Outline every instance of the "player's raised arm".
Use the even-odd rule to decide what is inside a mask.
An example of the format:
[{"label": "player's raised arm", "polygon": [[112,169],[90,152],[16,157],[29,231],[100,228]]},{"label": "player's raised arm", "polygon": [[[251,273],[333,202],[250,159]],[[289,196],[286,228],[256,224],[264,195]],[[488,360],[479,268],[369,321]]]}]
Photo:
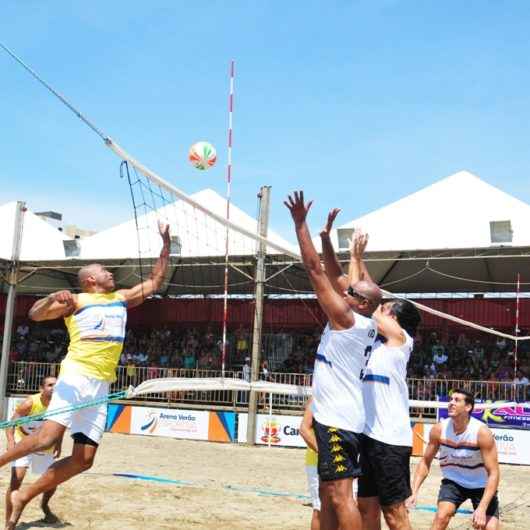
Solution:
[{"label": "player's raised arm", "polygon": [[160,255],[151,272],[150,278],[129,289],[123,289],[118,291],[126,300],[129,308],[140,305],[145,299],[155,293],[160,287],[163,281],[168,268],[170,251],[170,242],[169,225],[165,224],[159,223],[159,231],[163,241],[163,245]]},{"label": "player's raised arm", "polygon": [[349,285],[354,285],[356,282],[364,280],[371,282],[373,281],[364,262],[364,253],[369,240],[369,236],[361,231],[356,229],[350,242],[350,260],[348,276],[349,281]]},{"label": "player's raised arm", "polygon": [[329,212],[326,224],[320,233],[322,248],[322,254],[324,262],[325,271],[334,289],[335,289],[341,297],[348,287],[348,278],[344,273],[342,268],[339,262],[331,241],[330,233],[335,219],[340,211],[338,208],[334,208]]},{"label": "player's raised arm", "polygon": [[30,309],[28,315],[31,320],[36,321],[54,320],[55,319],[67,316],[74,312],[76,308],[77,299],[76,295],[67,290],[64,290],[52,293],[46,297],[36,301]]},{"label": "player's raised arm", "polygon": [[313,201],[311,201],[305,205],[303,191],[299,191],[290,196],[284,203],[289,210],[295,224],[295,229],[301,252],[303,262],[320,304],[327,316],[333,329],[347,329],[354,325],[354,315],[345,301],[335,290],[322,266],[319,256],[315,248],[306,222],[306,218]]}]

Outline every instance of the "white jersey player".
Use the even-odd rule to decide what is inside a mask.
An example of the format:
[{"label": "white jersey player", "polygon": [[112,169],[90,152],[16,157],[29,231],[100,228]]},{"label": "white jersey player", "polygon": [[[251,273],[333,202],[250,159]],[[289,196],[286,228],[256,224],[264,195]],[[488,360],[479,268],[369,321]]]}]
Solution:
[{"label": "white jersey player", "polygon": [[364,409],[362,401],[362,384],[363,370],[371,352],[376,333],[376,325],[370,317],[381,301],[381,292],[375,284],[363,280],[341,291],[336,288],[321,263],[311,238],[306,219],[311,203],[304,204],[303,192],[296,192],[285,203],[291,213],[294,222],[303,262],[322,309],[326,315],[329,323],[324,332],[317,353],[313,383],[313,426],[318,448],[318,470],[320,482],[321,510],[320,516],[322,528],[347,528],[353,530],[361,530],[362,522],[358,509],[353,500],[352,482],[360,473],[360,437],[364,424]]},{"label": "white jersey player", "polygon": [[471,417],[474,404],[474,397],[465,390],[453,390],[448,407],[448,418],[437,424],[430,431],[429,442],[422,460],[416,468],[413,484],[413,493],[408,503],[411,507],[416,503],[418,492],[423,482],[428,475],[433,458],[438,454],[443,478],[439,492],[437,513],[431,527],[432,530],[445,530],[460,505],[469,498],[472,502],[474,510],[472,524],[475,529],[495,530],[499,529],[499,503],[497,495],[499,480],[499,469],[496,444],[493,435],[486,425]]}]

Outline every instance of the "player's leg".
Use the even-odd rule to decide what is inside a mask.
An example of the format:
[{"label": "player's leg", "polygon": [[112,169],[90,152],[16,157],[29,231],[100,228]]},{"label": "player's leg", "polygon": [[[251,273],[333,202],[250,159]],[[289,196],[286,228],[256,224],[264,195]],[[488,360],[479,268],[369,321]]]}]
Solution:
[{"label": "player's leg", "polygon": [[20,461],[15,461],[13,467],[11,467],[11,471],[10,482],[8,488],[6,492],[6,499],[5,520],[7,525],[12,512],[11,492],[18,490],[22,484],[26,474],[29,465],[30,459],[28,456],[23,459],[18,460]]},{"label": "player's leg", "polygon": [[459,507],[468,497],[464,488],[452,481],[447,479],[443,479],[440,486],[438,497],[437,511],[434,518],[431,528],[431,530],[444,530],[447,526]]},{"label": "player's leg", "polygon": [[320,517],[320,530],[338,530],[339,528],[338,520],[334,509],[331,494],[331,489],[329,486],[329,482],[325,482],[321,481],[319,489],[319,495],[321,504]]},{"label": "player's leg", "polygon": [[[33,474],[39,476],[45,473],[54,463],[54,459],[53,454],[48,452],[49,453],[32,454],[31,470]],[[44,492],[43,493],[41,499],[41,508],[44,514],[43,523],[52,524],[59,522],[59,518],[53,513],[49,506],[49,503],[57,488],[53,488]]]},{"label": "player's leg", "polygon": [[25,506],[34,498],[42,493],[51,490],[76,475],[88,469],[92,466],[97,449],[97,445],[75,441],[73,448],[72,455],[56,462],[36,481],[32,484],[12,493],[11,497],[12,505],[12,513],[6,530],[10,530],[15,528]]},{"label": "player's leg", "polygon": [[383,507],[383,513],[387,524],[390,530],[412,530],[409,518],[409,514],[404,501],[398,503]]},{"label": "player's leg", "polygon": [[[105,403],[97,406],[78,410],[69,416],[70,427],[74,441],[72,455],[53,464],[35,483],[12,494],[13,510],[8,529],[14,528],[20,517],[24,508],[30,500],[42,493],[50,490],[69,479],[89,469],[92,465],[105,428],[107,407]],[[83,389],[80,399],[85,401],[101,398],[108,394],[108,383],[87,378],[83,378],[79,387]]]},{"label": "player's leg", "polygon": [[324,425],[314,420],[313,426],[318,446],[318,469],[320,481],[320,494],[322,506],[321,517],[321,526],[324,530],[326,525],[332,523],[330,518],[328,524],[328,513],[332,511],[336,516],[339,528],[346,528],[354,530],[362,528],[361,517],[357,505],[353,498],[353,490],[352,485],[353,479],[362,474],[359,462],[360,456],[360,442],[358,438],[359,434]]},{"label": "player's leg", "polygon": [[387,444],[374,440],[374,449],[372,453],[372,457],[378,489],[380,502],[385,520],[390,530],[412,530],[407,509],[404,502],[412,493],[410,485],[410,462],[411,448]]},{"label": "player's leg", "polygon": [[450,520],[454,516],[456,512],[457,506],[451,502],[443,501],[438,502],[437,512],[436,513],[430,530],[445,530],[449,524]]},{"label": "player's leg", "polygon": [[362,519],[362,526],[363,530],[381,530],[381,507],[379,503],[379,499],[377,496],[369,497],[364,497],[358,496],[358,500],[357,500]]},{"label": "player's leg", "polygon": [[42,451],[51,447],[63,437],[66,427],[56,421],[46,420],[39,431],[30,435],[26,436],[12,448],[0,455],[0,468],[8,463],[19,459],[36,452]]},{"label": "player's leg", "polygon": [[498,530],[500,527],[500,522],[498,517],[492,516],[487,516],[486,521],[486,525],[485,530]]},{"label": "player's leg", "polygon": [[320,530],[320,515],[321,505],[319,493],[319,481],[317,467],[312,465],[306,465],[306,474],[309,494],[311,499],[312,509],[311,530]]},{"label": "player's leg", "polygon": [[55,493],[58,488],[52,488],[51,490],[45,491],[42,495],[41,504],[41,508],[44,514],[44,517],[42,521],[48,524],[53,524],[59,522],[59,518],[53,512],[50,508],[49,505],[50,500]]},{"label": "player's leg", "polygon": [[310,530],[319,530],[321,529],[320,522],[320,510],[313,509],[312,514],[312,516]]},{"label": "player's leg", "polygon": [[373,457],[372,452],[373,444],[373,440],[364,435],[360,436],[361,446],[361,464],[362,474],[358,480],[357,502],[362,519],[363,530],[381,530],[381,508],[379,500],[375,470],[373,467]]}]

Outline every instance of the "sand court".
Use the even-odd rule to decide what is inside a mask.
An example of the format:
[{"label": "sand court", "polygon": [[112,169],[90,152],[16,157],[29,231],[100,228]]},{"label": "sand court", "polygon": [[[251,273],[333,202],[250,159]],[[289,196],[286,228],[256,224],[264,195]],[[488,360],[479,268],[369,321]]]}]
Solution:
[{"label": "sand court", "polygon": [[[26,509],[17,528],[24,530],[35,528],[53,528],[123,530],[193,529],[240,530],[308,530],[311,513],[307,496],[304,468],[304,450],[296,449],[259,447],[106,433],[93,469],[62,485],[50,504],[63,522],[55,525],[45,525],[37,522],[42,516],[36,499]],[[527,467],[502,465],[500,495],[502,528],[508,530],[527,530],[530,511],[530,474]],[[411,514],[414,529],[428,529],[433,515],[429,510],[435,505],[440,474],[436,461],[420,495],[419,508]],[[471,528],[469,515],[456,515],[450,528],[457,529]],[[6,466],[0,473],[0,483],[5,492],[9,474]],[[68,436],[64,444],[64,454],[69,454],[71,443]],[[466,504],[461,508],[471,510],[471,506]]]}]

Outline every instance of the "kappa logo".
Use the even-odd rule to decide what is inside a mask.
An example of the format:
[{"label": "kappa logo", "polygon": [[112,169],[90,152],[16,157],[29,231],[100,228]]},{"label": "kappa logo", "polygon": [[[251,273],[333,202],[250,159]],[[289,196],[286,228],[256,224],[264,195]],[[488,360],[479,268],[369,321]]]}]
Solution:
[{"label": "kappa logo", "polygon": [[148,415],[146,423],[140,427],[141,431],[146,431],[150,433],[153,433],[156,428],[157,427],[159,418],[158,417],[158,413],[152,412],[151,411]]}]

